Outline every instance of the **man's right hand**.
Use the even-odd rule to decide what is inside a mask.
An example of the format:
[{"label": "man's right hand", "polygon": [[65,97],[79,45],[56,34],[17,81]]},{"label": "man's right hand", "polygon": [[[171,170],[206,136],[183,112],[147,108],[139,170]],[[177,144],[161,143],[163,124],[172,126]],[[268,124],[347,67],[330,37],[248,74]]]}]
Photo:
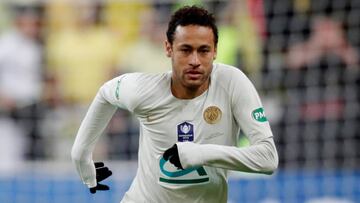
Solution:
[{"label": "man's right hand", "polygon": [[90,192],[93,194],[96,193],[97,190],[109,190],[109,186],[102,184],[98,183],[112,175],[112,172],[106,167],[105,166],[103,162],[97,162],[95,163],[94,163],[96,170],[96,175],[97,185],[94,187],[90,188]]}]

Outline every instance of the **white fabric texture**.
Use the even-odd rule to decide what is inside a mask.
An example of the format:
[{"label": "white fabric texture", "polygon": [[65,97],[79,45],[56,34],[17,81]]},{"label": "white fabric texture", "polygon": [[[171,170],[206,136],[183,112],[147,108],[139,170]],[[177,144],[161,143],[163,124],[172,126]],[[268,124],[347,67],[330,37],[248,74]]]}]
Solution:
[{"label": "white fabric texture", "polygon": [[[72,157],[82,180],[90,187],[96,186],[95,171],[91,155],[96,142],[117,107],[126,109],[133,113],[140,121],[139,153],[138,158],[138,170],[132,184],[123,198],[122,203],[135,202],[201,202],[212,203],[227,202],[227,170],[233,170],[249,172],[270,174],[277,167],[278,159],[269,124],[265,119],[255,119],[253,115],[256,110],[262,109],[262,104],[254,87],[248,78],[237,68],[221,64],[214,64],[209,89],[196,98],[187,100],[174,97],[171,92],[171,72],[160,74],[132,73],[119,76],[103,85],[92,104],[79,130],[72,151]],[[175,144],[178,144],[180,160],[186,170],[182,171],[177,169],[168,162],[162,159],[163,152]],[[236,147],[240,128],[250,140],[251,146],[242,148]],[[214,112],[215,108],[219,114],[208,117],[204,116],[206,111]],[[191,142],[182,142],[187,138]]]},{"label": "white fabric texture", "polygon": [[42,88],[42,71],[41,50],[40,46],[17,31],[14,30],[3,34],[0,38],[0,94],[9,98],[15,101],[17,106],[26,106],[32,104],[40,99]]}]

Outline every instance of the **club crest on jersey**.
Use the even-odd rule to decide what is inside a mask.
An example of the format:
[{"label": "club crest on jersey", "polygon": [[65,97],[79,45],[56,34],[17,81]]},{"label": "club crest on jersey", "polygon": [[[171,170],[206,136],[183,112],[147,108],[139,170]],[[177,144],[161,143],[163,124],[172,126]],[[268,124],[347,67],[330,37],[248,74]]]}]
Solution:
[{"label": "club crest on jersey", "polygon": [[210,106],[206,108],[203,114],[203,117],[206,122],[210,124],[214,124],[220,121],[222,116],[222,113],[219,107],[215,106]]},{"label": "club crest on jersey", "polygon": [[194,139],[194,128],[193,124],[192,124],[188,122],[184,122],[180,124],[177,127],[178,141],[180,142],[193,141]]}]

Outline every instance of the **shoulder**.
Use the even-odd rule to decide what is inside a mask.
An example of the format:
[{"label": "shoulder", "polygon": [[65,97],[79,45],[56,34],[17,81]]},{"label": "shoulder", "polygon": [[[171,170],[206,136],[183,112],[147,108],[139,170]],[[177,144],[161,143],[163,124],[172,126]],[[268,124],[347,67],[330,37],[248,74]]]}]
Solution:
[{"label": "shoulder", "polygon": [[251,83],[247,76],[243,73],[240,69],[230,65],[219,63],[215,63],[213,69],[212,76],[211,74],[212,82],[213,82],[227,89],[233,86],[237,86],[242,83]]},{"label": "shoulder", "polygon": [[160,87],[158,86],[165,85],[167,82],[167,73],[159,74],[141,73],[135,72],[137,73],[126,73],[114,78],[106,83],[108,86],[117,87],[119,86],[123,89],[130,90],[134,94],[140,93],[151,89],[156,89]]},{"label": "shoulder", "polygon": [[168,77],[168,73],[157,74],[136,72],[134,73],[127,73],[122,75],[118,77],[118,80],[121,80],[121,82],[130,83],[131,86],[135,87],[140,90],[141,89],[152,89],[153,87],[157,87],[163,85],[167,82]]},{"label": "shoulder", "polygon": [[169,73],[163,73],[159,74],[151,73],[128,73],[119,77],[124,88],[128,88],[129,92],[136,97],[141,100],[145,99],[149,99],[155,95],[162,94],[163,90],[167,88],[170,83],[170,78]]},{"label": "shoulder", "polygon": [[163,73],[159,74],[153,73],[136,72],[132,73],[129,73],[123,74],[127,76],[136,78],[137,81],[141,82],[145,82],[156,83],[160,81],[164,80],[167,75],[167,73]]},{"label": "shoulder", "polygon": [[235,67],[223,64],[214,64],[213,72],[211,76],[212,78],[211,82],[214,89],[225,92],[230,97],[232,101],[238,102],[240,101],[245,101],[257,95],[257,91],[254,85],[246,75],[239,69]]},{"label": "shoulder", "polygon": [[9,32],[2,33],[0,36],[0,45],[3,46],[9,46],[18,42],[19,41],[18,38],[18,34],[16,32],[12,31],[7,31]]},{"label": "shoulder", "polygon": [[119,76],[109,81],[102,86],[101,91],[103,97],[107,99],[110,103],[115,104],[118,106],[127,108],[128,110],[133,111],[141,104],[145,101],[152,100],[153,96],[164,90],[161,86],[165,87],[167,79],[167,73],[161,74],[135,73],[127,73]]}]

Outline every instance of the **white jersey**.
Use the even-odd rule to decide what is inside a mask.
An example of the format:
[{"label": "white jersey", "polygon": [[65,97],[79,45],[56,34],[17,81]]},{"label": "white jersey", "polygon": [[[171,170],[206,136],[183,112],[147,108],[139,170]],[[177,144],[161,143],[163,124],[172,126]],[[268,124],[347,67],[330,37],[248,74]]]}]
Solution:
[{"label": "white jersey", "polygon": [[24,107],[35,103],[40,100],[42,89],[42,72],[41,48],[38,44],[17,31],[13,30],[0,36],[0,93],[5,96],[15,101],[18,107]]},{"label": "white jersey", "polygon": [[[140,132],[138,162],[138,170],[130,188],[126,193],[122,201],[123,203],[134,202],[152,202],[156,203],[167,202],[201,202],[212,203],[227,202],[227,169],[251,172],[271,173],[277,166],[278,159],[269,124],[266,118],[258,95],[254,87],[247,77],[239,70],[233,67],[222,64],[214,64],[209,89],[194,99],[179,99],[173,96],[171,89],[171,72],[162,74],[131,73],[122,75],[106,83],[100,90],[89,110],[81,126],[73,148],[72,155],[79,173],[84,183],[91,187],[96,186],[95,171],[91,157],[91,153],[97,139],[113,114],[117,107],[126,109],[136,115],[140,122]],[[162,158],[164,151],[174,145],[177,142],[180,161],[185,170],[179,170]],[[241,129],[250,140],[251,146],[242,148],[236,147],[238,136]]]}]

